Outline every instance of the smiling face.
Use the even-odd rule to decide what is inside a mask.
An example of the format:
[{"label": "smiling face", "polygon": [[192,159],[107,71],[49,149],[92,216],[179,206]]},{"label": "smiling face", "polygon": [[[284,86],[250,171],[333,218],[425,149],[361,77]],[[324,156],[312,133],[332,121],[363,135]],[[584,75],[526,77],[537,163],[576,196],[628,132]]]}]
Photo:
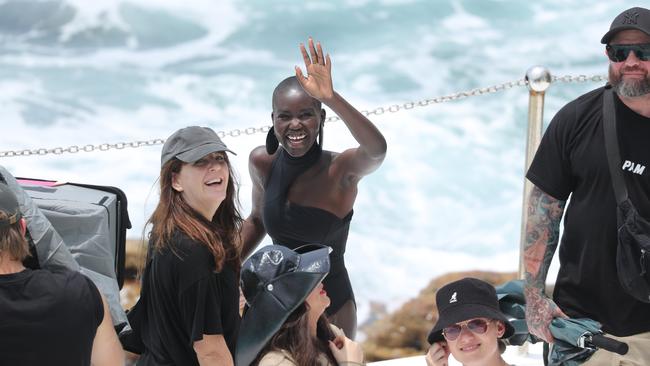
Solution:
[{"label": "smiling face", "polygon": [[[650,94],[650,76],[648,72],[650,69],[650,61],[641,61],[634,52],[630,52],[626,60],[619,62],[610,61],[609,72],[609,79],[611,84],[619,95],[625,97],[638,97]],[[625,30],[617,33],[611,41],[610,45],[621,45],[650,44],[650,36],[638,30]]]},{"label": "smiling face", "polygon": [[453,341],[447,340],[448,347],[454,358],[466,366],[473,365],[484,365],[492,363],[500,358],[500,353],[498,347],[498,340],[505,332],[505,326],[501,321],[493,320],[488,320],[487,329],[484,334],[479,334],[472,331],[467,328],[466,324],[474,319],[470,319],[460,323],[461,327],[461,334]]},{"label": "smiling face", "polygon": [[207,155],[192,164],[188,163],[182,164],[180,171],[172,174],[172,185],[173,189],[181,193],[183,200],[191,207],[198,212],[208,220],[211,221],[220,204],[226,197],[229,175],[229,170],[227,158],[224,152],[216,152]]},{"label": "smiling face", "polygon": [[274,130],[277,138],[287,152],[292,156],[297,157],[305,155],[316,141],[321,127],[321,123],[324,118],[324,111],[320,107],[320,103],[305,92],[299,84],[294,85],[289,85],[281,89],[275,91],[273,99],[273,111],[272,115]]}]

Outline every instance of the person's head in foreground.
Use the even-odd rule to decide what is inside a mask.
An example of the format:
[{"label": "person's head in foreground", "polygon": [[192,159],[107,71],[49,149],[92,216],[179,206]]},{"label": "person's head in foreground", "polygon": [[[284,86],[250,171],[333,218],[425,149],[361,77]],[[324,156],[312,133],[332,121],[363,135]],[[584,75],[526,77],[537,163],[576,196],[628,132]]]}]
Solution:
[{"label": "person's head in foreground", "polygon": [[606,54],[610,60],[609,71],[609,82],[619,96],[629,98],[641,97],[650,94],[650,9],[635,7],[624,11],[614,19],[609,30],[601,39],[601,43],[606,45]]},{"label": "person's head in foreground", "polygon": [[16,197],[10,189],[4,182],[0,181],[0,264],[21,269],[23,269],[22,262],[29,254],[28,244],[25,238],[26,226],[25,221],[22,217]]},{"label": "person's head in foreground", "polygon": [[506,365],[499,349],[499,339],[511,336],[515,331],[499,308],[496,292],[493,286],[483,281],[473,278],[465,278],[446,285],[438,290],[436,297],[436,302],[440,316],[427,338],[432,346],[427,354],[426,358],[428,366],[440,366],[448,364],[448,358],[450,354],[464,365],[479,365],[483,366]]},{"label": "person's head in foreground", "polygon": [[329,271],[330,267],[329,255],[330,247],[311,244],[292,250],[284,246],[272,245],[261,248],[242,264],[240,284],[248,306],[243,317],[239,334],[235,361],[237,366],[258,365],[336,365],[345,361],[356,365],[362,361],[363,355],[359,346],[331,327],[324,314],[325,309],[330,305],[330,300],[323,288],[322,281]]}]

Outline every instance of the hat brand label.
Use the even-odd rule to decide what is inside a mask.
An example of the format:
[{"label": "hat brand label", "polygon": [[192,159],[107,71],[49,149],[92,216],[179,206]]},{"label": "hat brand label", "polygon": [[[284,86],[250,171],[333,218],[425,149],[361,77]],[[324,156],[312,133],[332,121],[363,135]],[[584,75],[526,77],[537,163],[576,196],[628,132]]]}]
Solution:
[{"label": "hat brand label", "polygon": [[450,305],[452,303],[458,302],[457,301],[457,292],[454,292],[449,300]]},{"label": "hat brand label", "polygon": [[637,12],[626,12],[624,16],[623,24],[632,24],[636,25],[638,20],[639,13]]}]

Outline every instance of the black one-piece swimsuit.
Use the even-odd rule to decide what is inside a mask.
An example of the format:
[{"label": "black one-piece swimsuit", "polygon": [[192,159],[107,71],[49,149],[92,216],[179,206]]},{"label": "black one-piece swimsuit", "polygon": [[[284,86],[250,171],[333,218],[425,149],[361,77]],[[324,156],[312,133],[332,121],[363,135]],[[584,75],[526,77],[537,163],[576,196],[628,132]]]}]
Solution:
[{"label": "black one-piece swimsuit", "polygon": [[280,147],[277,156],[274,160],[266,181],[264,200],[263,221],[267,232],[274,244],[281,245],[294,249],[304,244],[316,243],[330,246],[333,250],[330,254],[330,271],[323,281],[324,287],[330,297],[331,303],[326,312],[328,316],[334,314],[349,300],[354,300],[354,296],[344,261],[344,257],[350,222],[353,214],[352,210],[342,219],[329,211],[315,207],[304,206],[293,203],[288,200],[288,192],[295,179],[318,161],[322,151],[318,144],[314,144],[307,154],[301,157],[293,157]]}]

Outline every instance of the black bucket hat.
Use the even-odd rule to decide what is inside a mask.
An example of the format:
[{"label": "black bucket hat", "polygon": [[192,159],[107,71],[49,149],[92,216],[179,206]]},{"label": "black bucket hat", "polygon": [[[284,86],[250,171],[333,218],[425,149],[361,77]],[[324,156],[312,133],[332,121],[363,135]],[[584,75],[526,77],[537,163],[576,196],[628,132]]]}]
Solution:
[{"label": "black bucket hat", "polygon": [[7,227],[14,224],[20,220],[22,216],[20,211],[19,204],[15,195],[10,189],[6,183],[0,181],[0,211],[2,211],[8,216],[6,219],[0,220],[0,228]]},{"label": "black bucket hat", "polygon": [[161,158],[161,167],[171,159],[176,158],[186,163],[193,163],[210,153],[226,151],[236,155],[235,153],[228,148],[214,131],[210,127],[190,126],[178,130],[171,135],[165,142],[162,149]]},{"label": "black bucket hat", "polygon": [[272,337],[281,327],[289,316],[299,305],[303,303],[314,288],[322,281],[329,271],[330,267],[329,255],[331,247],[315,244],[310,244],[292,250],[284,246],[272,245],[261,248],[242,264],[240,284],[248,306],[249,307],[243,316],[238,337],[235,360],[237,366],[249,366]]},{"label": "black bucket hat", "polygon": [[506,330],[501,338],[507,338],[514,333],[514,329],[507,319],[505,315],[500,311],[495,288],[487,282],[474,278],[465,278],[446,285],[439,289],[436,295],[436,303],[438,308],[439,316],[438,320],[429,334],[427,339],[430,344],[444,340],[442,330],[447,326],[475,318],[485,318],[499,320],[505,324]]},{"label": "black bucket hat", "polygon": [[617,16],[613,21],[608,32],[602,37],[601,42],[603,44],[608,44],[617,33],[624,30],[638,30],[650,36],[650,10],[646,8],[636,7],[624,11]]}]

